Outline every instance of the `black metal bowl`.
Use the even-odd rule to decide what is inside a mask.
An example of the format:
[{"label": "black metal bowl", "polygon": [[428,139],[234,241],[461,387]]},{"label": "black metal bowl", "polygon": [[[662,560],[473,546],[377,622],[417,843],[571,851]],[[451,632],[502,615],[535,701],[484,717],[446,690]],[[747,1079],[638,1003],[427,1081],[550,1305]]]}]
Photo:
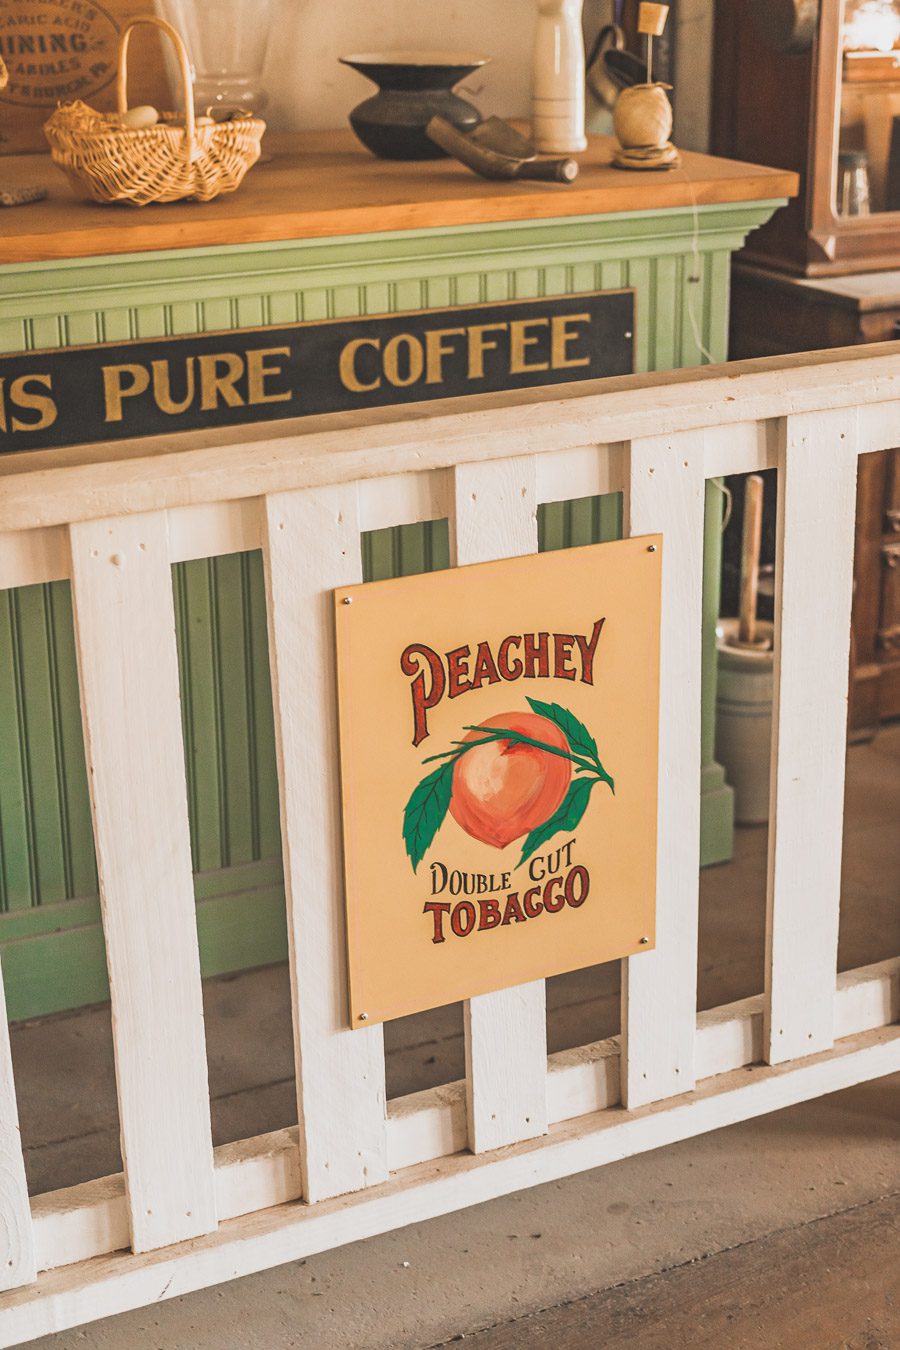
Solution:
[{"label": "black metal bowl", "polygon": [[482,120],[475,106],[452,92],[454,86],[488,62],[489,58],[467,53],[444,53],[429,51],[401,51],[344,56],[340,62],[360,72],[378,86],[379,92],[357,106],[350,115],[351,126],[362,143],[377,157],[400,160],[422,160],[442,157],[446,153],[427,137],[425,129],[432,116],[440,115],[465,132],[470,130]]}]

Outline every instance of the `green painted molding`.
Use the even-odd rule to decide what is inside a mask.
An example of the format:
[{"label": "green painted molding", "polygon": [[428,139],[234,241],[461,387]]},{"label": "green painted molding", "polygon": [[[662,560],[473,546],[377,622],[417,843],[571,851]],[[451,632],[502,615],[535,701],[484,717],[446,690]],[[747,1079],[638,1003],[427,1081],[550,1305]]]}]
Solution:
[{"label": "green painted molding", "polygon": [[[15,1021],[102,1002],[109,998],[106,962],[98,898],[88,897],[58,905],[40,906],[23,914],[0,916],[3,976],[8,1018]],[[203,975],[207,977],[284,960],[287,950],[286,913],[280,862],[272,859],[248,867],[195,876],[195,893]]]},{"label": "green painted molding", "polygon": [[224,279],[232,295],[256,295],[261,274],[273,280],[315,271],[319,285],[344,284],[348,268],[365,284],[369,268],[390,268],[399,275],[422,280],[424,262],[443,262],[450,272],[471,271],[473,260],[501,259],[513,267],[524,265],[527,257],[566,253],[568,262],[600,261],[684,251],[697,227],[700,248],[739,249],[750,231],[765,223],[786,198],[755,202],[707,205],[643,212],[443,228],[283,242],[190,249],[0,266],[0,299],[4,316],[15,313],[15,306],[41,294],[77,302],[87,293],[131,293],[145,285],[152,291],[164,288],[172,300],[195,300],[199,291]]}]

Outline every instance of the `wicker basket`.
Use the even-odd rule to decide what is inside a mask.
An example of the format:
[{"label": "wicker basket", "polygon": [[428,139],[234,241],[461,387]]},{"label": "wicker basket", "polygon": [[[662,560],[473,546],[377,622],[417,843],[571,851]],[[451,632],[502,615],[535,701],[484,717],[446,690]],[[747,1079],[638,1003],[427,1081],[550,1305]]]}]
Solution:
[{"label": "wicker basket", "polygon": [[[246,114],[220,123],[195,124],[191,72],[187,52],[179,33],[164,20],[148,16],[135,19],[122,33],[119,46],[117,82],[118,113],[99,113],[80,101],[59,106],[44,126],[53,158],[77,189],[86,189],[94,200],[139,205],[188,199],[207,201],[238,187],[248,169],[258,159],[265,122]],[[127,52],[131,33],[137,24],[151,24],[163,30],[175,45],[182,78],[185,114],[163,113],[158,124],[139,130],[121,126],[121,118],[127,109]]]}]

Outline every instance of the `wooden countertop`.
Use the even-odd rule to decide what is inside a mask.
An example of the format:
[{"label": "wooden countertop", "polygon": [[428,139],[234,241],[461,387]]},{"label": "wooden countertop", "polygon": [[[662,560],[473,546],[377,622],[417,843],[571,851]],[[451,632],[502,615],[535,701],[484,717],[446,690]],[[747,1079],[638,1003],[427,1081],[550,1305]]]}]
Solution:
[{"label": "wooden countertop", "polygon": [[578,157],[582,171],[573,186],[532,182],[487,182],[450,159],[407,164],[374,159],[348,131],[266,136],[263,148],[274,156],[270,162],[253,166],[239,190],[209,203],[189,202],[147,207],[103,206],[77,200],[66,179],[46,155],[0,157],[0,182],[46,186],[50,197],[41,203],[0,210],[0,264],[16,264],[158,250],[331,237],[364,233],[638,211],[795,196],[799,183],[794,173],[684,152],[682,168],[665,172],[623,171],[610,167],[614,143],[610,138],[592,137],[587,151]]}]

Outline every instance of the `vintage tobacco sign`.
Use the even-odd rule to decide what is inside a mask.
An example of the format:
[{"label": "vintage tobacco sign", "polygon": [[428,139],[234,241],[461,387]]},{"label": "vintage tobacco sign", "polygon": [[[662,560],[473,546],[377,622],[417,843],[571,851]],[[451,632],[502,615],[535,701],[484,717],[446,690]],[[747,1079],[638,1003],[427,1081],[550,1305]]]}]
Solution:
[{"label": "vintage tobacco sign", "polygon": [[633,369],[634,296],[632,291],[610,291],[555,298],[339,320],[0,356],[0,452],[24,451],[360,409],[625,374]]},{"label": "vintage tobacco sign", "polygon": [[661,539],[653,536],[340,589],[335,593],[351,1019],[360,1026],[650,949],[654,944]]},{"label": "vintage tobacco sign", "polygon": [[[48,149],[42,126],[58,103],[81,100],[102,112],[116,107],[115,80],[119,39],[126,24],[154,7],[145,0],[57,0],[0,0],[0,54],[9,72],[8,84],[0,92],[0,155]],[[141,38],[141,58],[129,76],[130,103],[169,107],[173,101],[163,63],[163,51],[156,35],[147,31]]]}]

